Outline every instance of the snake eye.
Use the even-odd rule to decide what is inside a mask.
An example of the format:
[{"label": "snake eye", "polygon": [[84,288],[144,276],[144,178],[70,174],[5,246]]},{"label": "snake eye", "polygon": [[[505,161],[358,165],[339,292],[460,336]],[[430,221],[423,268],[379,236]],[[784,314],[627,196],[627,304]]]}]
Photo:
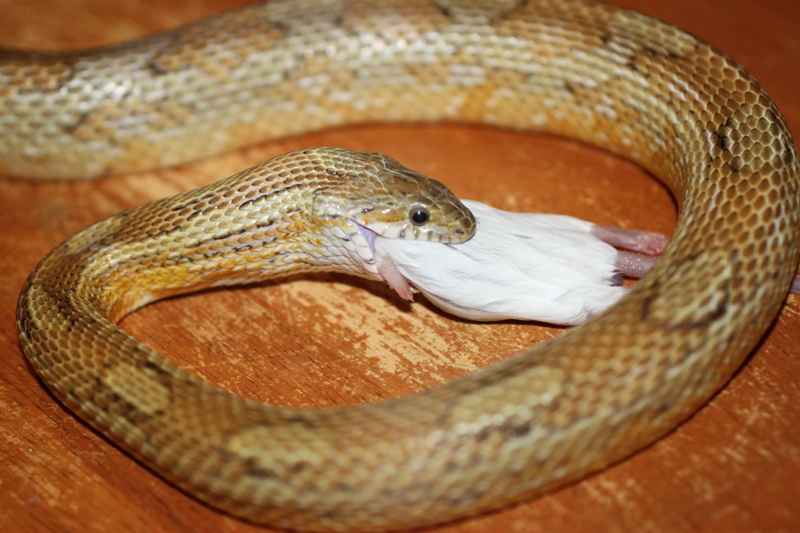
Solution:
[{"label": "snake eye", "polygon": [[425,208],[420,206],[416,206],[411,209],[409,215],[411,220],[414,225],[420,226],[426,223],[430,218],[429,211]]}]

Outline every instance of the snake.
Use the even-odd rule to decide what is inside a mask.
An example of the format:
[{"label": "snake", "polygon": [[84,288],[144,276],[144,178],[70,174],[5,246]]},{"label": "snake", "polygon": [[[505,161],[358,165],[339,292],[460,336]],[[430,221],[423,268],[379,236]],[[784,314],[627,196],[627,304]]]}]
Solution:
[{"label": "snake", "polygon": [[[61,403],[158,475],[211,507],[252,522],[301,531],[385,531],[424,527],[470,517],[536,497],[620,461],[670,432],[723,388],[765,334],[786,295],[799,256],[798,151],[783,115],[751,75],[723,52],[678,28],[631,11],[586,0],[273,0],[131,42],[75,52],[3,51],[0,55],[0,172],[32,178],[77,178],[145,170],[301,132],[365,122],[458,122],[551,134],[584,142],[627,158],[663,181],[675,197],[679,213],[673,237],[654,270],[608,311],[560,335],[451,383],[385,402],[332,409],[296,410],[244,400],[191,375],[116,326],[121,316],[153,300],[208,287],[253,282],[300,271],[360,269],[372,276],[366,233],[386,231],[389,238],[419,238],[456,245],[476,230],[468,214],[446,188],[383,156],[330,149],[306,149],[263,163],[212,186],[136,207],[83,230],[54,249],[32,272],[19,297],[17,320],[20,344],[31,366]],[[326,241],[338,239],[348,250],[327,254]]]}]

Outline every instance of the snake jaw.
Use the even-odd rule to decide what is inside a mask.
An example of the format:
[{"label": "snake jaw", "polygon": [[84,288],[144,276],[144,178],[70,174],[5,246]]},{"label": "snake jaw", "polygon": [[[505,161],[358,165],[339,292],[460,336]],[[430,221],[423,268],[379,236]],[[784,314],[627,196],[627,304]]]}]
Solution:
[{"label": "snake jaw", "polygon": [[[364,261],[364,268],[383,279],[390,287],[396,291],[399,296],[405,300],[412,301],[414,289],[407,279],[400,271],[389,255],[381,251],[376,251],[375,243],[377,239],[384,237],[370,228],[355,223],[358,231],[351,236],[351,242],[357,245],[361,245],[366,247],[366,251],[371,255],[371,261],[368,262]],[[363,259],[363,255],[359,254],[359,256]]]},{"label": "snake jaw", "polygon": [[369,264],[365,263],[363,267],[379,276],[405,300],[413,301],[414,292],[419,292],[401,272],[385,248],[374,246],[377,239],[426,241],[435,244],[459,243],[471,238],[475,230],[475,220],[473,214],[442,185],[442,195],[447,195],[447,201],[428,202],[421,198],[409,199],[403,203],[411,206],[411,214],[417,210],[424,210],[431,223],[414,224],[410,216],[402,217],[410,211],[406,208],[387,209],[383,214],[388,220],[361,215],[360,220],[350,220],[358,229],[358,237],[354,234],[351,238],[353,242],[363,239],[371,257]]},{"label": "snake jaw", "polygon": [[376,240],[383,237],[379,233],[353,219],[348,219],[335,224],[326,226],[324,231],[328,238],[324,240],[326,244],[318,249],[327,257],[329,262],[341,265],[337,270],[356,275],[369,279],[384,281],[397,292],[400,297],[406,300],[413,300],[413,295],[416,291],[409,282],[402,274],[389,255],[376,246]]}]

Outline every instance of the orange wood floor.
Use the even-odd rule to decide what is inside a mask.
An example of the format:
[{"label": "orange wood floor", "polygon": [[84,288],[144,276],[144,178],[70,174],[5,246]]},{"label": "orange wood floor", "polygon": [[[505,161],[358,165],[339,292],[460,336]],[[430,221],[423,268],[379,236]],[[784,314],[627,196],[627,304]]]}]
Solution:
[{"label": "orange wood floor", "polygon": [[[271,156],[302,146],[325,145],[384,151],[410,166],[447,183],[461,197],[478,199],[504,209],[567,213],[600,223],[670,232],[676,216],[669,194],[638,168],[613,157],[570,142],[482,128],[373,126],[346,129],[288,139],[174,169],[91,182],[59,184],[0,179],[0,343],[0,531],[253,531],[260,529],[210,510],[157,478],[61,407],[30,372],[17,345],[14,317],[17,295],[29,271],[48,250],[80,228],[130,206],[209,183]],[[155,304],[125,319],[123,326],[185,367],[226,389],[247,397],[297,407],[332,406],[377,401],[435,385],[496,361],[519,349],[558,334],[561,330],[520,323],[480,325],[451,320],[424,303],[403,304],[383,285],[331,276],[298,279],[254,288],[211,292]],[[436,530],[451,532],[637,532],[800,531],[800,359],[798,303],[791,298],[757,351],[727,387],[710,404],[672,434],[615,467],[552,494],[503,512]],[[800,130],[800,4],[796,0],[611,1],[670,21],[710,41],[740,61],[769,91],[797,134]],[[140,0],[0,0],[0,46],[52,49],[88,46],[122,40],[191,21],[246,1]]]}]

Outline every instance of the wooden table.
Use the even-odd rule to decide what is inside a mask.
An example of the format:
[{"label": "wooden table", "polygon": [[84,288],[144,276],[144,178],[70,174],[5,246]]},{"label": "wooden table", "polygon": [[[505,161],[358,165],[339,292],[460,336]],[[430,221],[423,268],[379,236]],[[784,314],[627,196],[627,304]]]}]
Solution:
[{"label": "wooden table", "polygon": [[[250,531],[258,528],[213,511],[157,478],[59,405],[26,366],[17,343],[14,321],[16,298],[27,274],[52,247],[84,226],[133,205],[212,182],[278,153],[309,145],[337,145],[360,150],[380,150],[449,185],[460,197],[475,198],[504,209],[566,213],[606,224],[670,232],[676,213],[669,194],[639,169],[612,156],[571,142],[477,127],[435,126],[400,127],[366,126],[291,138],[177,168],[92,182],[40,183],[0,179],[0,266],[5,278],[0,290],[0,531]],[[247,397],[297,407],[333,406],[377,401],[439,384],[559,333],[560,329],[517,323],[482,325],[452,320],[423,302],[408,305],[399,301],[386,286],[335,276],[318,276],[236,290],[214,291],[155,304],[125,319],[122,326],[180,364],[224,388]],[[559,491],[504,512],[436,530],[449,532],[516,531],[604,532],[737,531],[800,531],[800,357],[798,305],[790,299],[758,350],[728,386],[710,404],[672,434],[615,467]],[[794,0],[675,0],[668,2],[613,0],[679,25],[720,47],[744,64],[771,93],[795,132],[800,132],[800,4]],[[44,49],[81,47],[122,40],[191,21],[247,1],[45,0],[1,0],[0,45]]]}]

